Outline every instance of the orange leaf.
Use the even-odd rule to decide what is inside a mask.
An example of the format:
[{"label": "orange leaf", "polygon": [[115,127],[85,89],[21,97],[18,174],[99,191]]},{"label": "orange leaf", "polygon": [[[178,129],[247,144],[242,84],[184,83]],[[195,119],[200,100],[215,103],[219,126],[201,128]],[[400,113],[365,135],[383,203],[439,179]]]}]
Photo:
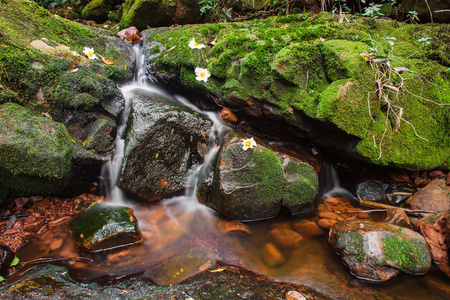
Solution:
[{"label": "orange leaf", "polygon": [[111,60],[107,60],[106,57],[102,56],[102,61],[106,64],[113,64],[115,63]]},{"label": "orange leaf", "polygon": [[78,62],[76,60],[72,60],[72,62],[70,64],[70,68],[75,68],[77,66]]},{"label": "orange leaf", "polygon": [[207,139],[205,134],[203,130],[201,130],[201,133],[203,137],[205,140],[206,142]]},{"label": "orange leaf", "polygon": [[87,142],[87,138],[86,140],[82,142],[82,146],[85,147]]},{"label": "orange leaf", "polygon": [[171,185],[168,183],[164,180],[160,178],[158,178],[160,184],[166,187],[168,187]]}]

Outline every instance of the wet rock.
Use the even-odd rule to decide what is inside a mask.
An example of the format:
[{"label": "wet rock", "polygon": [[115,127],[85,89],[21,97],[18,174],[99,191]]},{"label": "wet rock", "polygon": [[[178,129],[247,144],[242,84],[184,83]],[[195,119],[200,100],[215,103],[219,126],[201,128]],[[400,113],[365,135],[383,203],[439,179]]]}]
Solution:
[{"label": "wet rock", "polygon": [[218,226],[221,231],[221,232],[225,233],[236,232],[243,232],[249,234],[251,234],[250,228],[241,222],[230,220],[224,219],[220,219],[218,223]]},{"label": "wet rock", "polygon": [[450,210],[450,189],[446,185],[445,180],[441,179],[436,179],[431,182],[425,187],[416,193],[407,200],[406,203],[409,208],[417,210],[426,210],[440,212],[446,211]]},{"label": "wet rock", "polygon": [[285,263],[285,259],[282,254],[273,243],[269,243],[265,244],[262,250],[262,259],[265,264],[270,267],[276,267],[280,266]]},{"label": "wet rock", "polygon": [[407,184],[401,185],[391,184],[386,191],[386,195],[391,205],[399,206],[402,204],[416,191],[411,185]]},{"label": "wet rock", "polygon": [[209,143],[207,141],[212,124],[210,120],[186,108],[178,106],[173,100],[164,98],[160,96],[151,95],[141,92],[134,98],[128,121],[123,162],[120,179],[119,186],[127,191],[149,200],[155,200],[184,191],[186,177],[193,166],[201,164],[204,160],[198,151],[198,143]]},{"label": "wet rock", "polygon": [[427,273],[431,266],[431,257],[424,238],[420,235],[412,230],[384,223],[356,220],[358,221],[348,221],[339,223],[331,228],[328,240],[330,244],[339,255],[352,274],[360,278],[380,282],[386,281],[396,275],[401,271],[413,274],[423,274]]},{"label": "wet rock", "polygon": [[131,44],[135,44],[139,42],[140,40],[140,33],[138,29],[136,27],[132,26],[121,30],[117,33],[117,36],[122,39],[131,43]]},{"label": "wet rock", "polygon": [[290,291],[286,293],[286,300],[306,300],[306,299],[303,295],[303,294],[297,291]]},{"label": "wet rock", "polygon": [[230,122],[232,123],[237,121],[237,117],[236,116],[233,112],[226,108],[223,108],[221,111],[221,118],[226,122]]},{"label": "wet rock", "polygon": [[450,212],[449,211],[426,217],[420,220],[418,224],[418,228],[427,242],[430,250],[433,261],[439,269],[443,271],[446,275],[450,277],[450,259],[449,254],[450,238],[449,234],[450,224]]},{"label": "wet rock", "polygon": [[401,227],[410,228],[408,229],[413,229],[413,227],[409,218],[405,212],[400,208],[389,208],[386,213],[386,217],[384,221],[384,222]]},{"label": "wet rock", "polygon": [[15,255],[14,253],[8,246],[0,245],[0,275],[3,275],[10,266],[13,261],[15,257]]},{"label": "wet rock", "polygon": [[387,188],[388,190],[389,185],[385,183],[377,181],[365,181],[357,185],[356,192],[356,193],[359,199],[370,201],[378,202],[387,199],[386,194]]},{"label": "wet rock", "polygon": [[243,220],[254,220],[275,217],[283,206],[289,209],[292,214],[310,213],[313,209],[318,186],[317,173],[311,165],[305,162],[281,153],[276,153],[267,145],[258,140],[255,146],[244,150],[243,141],[249,137],[237,131],[231,131],[224,137],[224,141],[220,150],[216,168],[213,177],[210,196],[202,196],[201,199],[207,199],[207,205],[218,211],[230,219]]},{"label": "wet rock", "polygon": [[137,221],[133,214],[133,209],[126,207],[105,205],[97,203],[94,203],[86,209],[75,216],[69,225],[69,231],[76,247],[90,251],[100,251],[120,247],[127,246],[138,243],[142,241],[142,236],[138,227]]},{"label": "wet rock", "polygon": [[322,236],[326,233],[325,232],[316,222],[307,220],[301,220],[297,222],[296,222],[292,225],[293,229],[299,233],[304,236],[313,237],[317,237]]},{"label": "wet rock", "polygon": [[300,234],[295,231],[289,229],[273,228],[269,233],[269,235],[272,241],[277,245],[282,248],[294,249],[300,247],[302,243],[301,242],[303,238]]}]

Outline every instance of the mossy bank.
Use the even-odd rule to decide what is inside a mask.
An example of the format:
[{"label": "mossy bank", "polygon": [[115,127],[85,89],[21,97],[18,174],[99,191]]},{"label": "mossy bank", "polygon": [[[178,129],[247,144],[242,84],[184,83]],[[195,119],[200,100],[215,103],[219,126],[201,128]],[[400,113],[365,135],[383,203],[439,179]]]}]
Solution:
[{"label": "mossy bank", "polygon": [[[89,173],[97,172],[102,162],[101,154],[111,150],[115,134],[115,120],[123,106],[123,98],[115,82],[128,80],[132,76],[134,67],[133,52],[130,45],[100,29],[79,24],[52,14],[31,1],[25,0],[5,0],[0,6],[0,104],[4,113],[8,110],[8,118],[4,122],[15,122],[16,127],[2,127],[1,147],[11,149],[17,144],[14,140],[22,127],[27,134],[20,137],[26,145],[11,155],[2,154],[1,174],[5,178],[10,178],[13,174],[21,186],[12,186],[3,182],[0,188],[2,196],[9,192],[15,195],[39,193],[51,194],[66,190],[70,178],[71,183],[85,181],[81,177]],[[39,137],[46,138],[50,136],[46,129],[54,127],[58,134],[53,136],[56,140],[50,143],[39,141]],[[89,60],[83,53],[84,47],[93,48],[99,59]],[[65,146],[52,149],[53,154],[46,158],[44,148],[51,148],[52,143]],[[62,162],[55,161],[38,165],[38,162],[49,161],[51,157],[62,157]],[[32,151],[35,162],[27,158],[27,151]],[[106,64],[101,60],[102,55],[107,60],[111,60],[115,64]],[[62,170],[46,171],[56,164]],[[21,114],[10,115],[13,109]],[[29,118],[21,118],[20,115],[29,115]]]},{"label": "mossy bank", "polygon": [[[329,14],[315,15],[301,14],[240,23],[208,24],[162,29],[151,29],[146,31],[153,76],[162,82],[174,83],[203,94],[224,106],[240,110],[254,117],[265,119],[267,123],[282,118],[291,126],[301,129],[300,133],[325,146],[338,145],[337,150],[379,165],[386,165],[414,169],[450,168],[449,135],[450,89],[450,28],[448,24],[414,25],[385,20],[355,17],[341,23]],[[317,134],[317,130],[311,128],[311,120],[317,120],[321,131],[333,129],[350,137],[350,142],[336,139],[339,135],[325,137]],[[195,67],[207,68],[212,75],[206,83],[195,80]],[[193,38],[207,47],[201,49],[192,49],[187,45]]]}]

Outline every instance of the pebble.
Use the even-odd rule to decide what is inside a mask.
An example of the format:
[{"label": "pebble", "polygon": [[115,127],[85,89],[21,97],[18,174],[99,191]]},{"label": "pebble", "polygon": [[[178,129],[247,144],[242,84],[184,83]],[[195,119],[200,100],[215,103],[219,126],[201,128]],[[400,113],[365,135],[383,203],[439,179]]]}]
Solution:
[{"label": "pebble", "polygon": [[267,243],[263,248],[262,253],[262,259],[267,266],[272,267],[276,267],[281,265],[285,263],[285,259],[281,253],[276,247],[275,245],[271,243]]},{"label": "pebble", "polygon": [[283,248],[288,248],[293,249],[298,248],[300,247],[302,243],[301,242],[303,238],[299,233],[290,229],[280,228],[273,228],[269,233],[269,235],[272,241],[277,245]]}]

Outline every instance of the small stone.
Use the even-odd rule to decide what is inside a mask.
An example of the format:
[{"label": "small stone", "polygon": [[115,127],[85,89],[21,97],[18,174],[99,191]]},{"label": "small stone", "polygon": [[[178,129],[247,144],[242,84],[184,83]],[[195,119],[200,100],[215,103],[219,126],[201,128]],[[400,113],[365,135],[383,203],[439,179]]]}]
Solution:
[{"label": "small stone", "polygon": [[131,44],[135,44],[139,42],[140,40],[140,33],[138,29],[135,27],[134,26],[127,28],[123,29],[117,33],[117,35],[118,37],[123,39],[126,41],[130,42]]},{"label": "small stone", "polygon": [[412,226],[410,221],[408,217],[404,211],[400,208],[389,208],[386,213],[387,214],[385,219],[384,222],[387,223],[398,226],[412,229]]},{"label": "small stone", "polygon": [[43,218],[30,218],[26,220],[24,224],[24,230],[27,231],[31,232],[38,231],[45,223],[45,219]]},{"label": "small stone", "polygon": [[252,233],[251,232],[247,226],[241,222],[230,220],[225,220],[221,219],[220,221],[219,219],[218,226],[222,233],[239,232],[243,232],[248,234]]},{"label": "small stone", "polygon": [[332,206],[338,205],[339,204],[339,200],[337,198],[331,197],[333,198],[329,198],[325,200],[324,199],[324,203],[328,204]]},{"label": "small stone", "polygon": [[431,171],[428,175],[428,177],[433,178],[439,177],[444,174],[443,173],[441,170],[435,170]]},{"label": "small stone", "polygon": [[286,300],[306,300],[306,299],[300,292],[296,291],[288,291],[290,292],[286,293]]},{"label": "small stone", "polygon": [[316,224],[322,228],[326,229],[330,229],[331,227],[337,223],[338,223],[338,221],[329,219],[320,219]]},{"label": "small stone", "polygon": [[262,259],[267,266],[272,267],[276,267],[281,265],[285,263],[285,260],[283,256],[279,250],[277,249],[275,245],[271,243],[266,243],[262,251]]},{"label": "small stone", "polygon": [[275,228],[275,229],[270,230],[269,235],[274,242],[279,246],[284,248],[288,248],[292,249],[297,248],[301,246],[301,242],[303,238],[300,234],[295,231],[288,229],[283,229]]},{"label": "small stone", "polygon": [[322,212],[317,216],[322,219],[326,219],[337,220],[338,218],[336,214],[329,212]]},{"label": "small stone", "polygon": [[325,234],[325,231],[316,224],[315,222],[306,220],[302,220],[293,224],[293,229],[299,233],[304,236],[312,237],[316,237],[321,236]]},{"label": "small stone", "polygon": [[223,108],[221,111],[221,118],[226,122],[237,122],[237,118],[235,114],[233,112],[226,108]]},{"label": "small stone", "polygon": [[63,242],[63,239],[61,238],[57,239],[56,239],[51,242],[50,247],[49,247],[51,251],[57,250],[58,249],[62,246]]},{"label": "small stone", "polygon": [[31,199],[27,197],[19,197],[21,198],[16,198],[14,199],[16,204],[17,209],[18,208],[20,208],[24,207],[24,205]]}]

